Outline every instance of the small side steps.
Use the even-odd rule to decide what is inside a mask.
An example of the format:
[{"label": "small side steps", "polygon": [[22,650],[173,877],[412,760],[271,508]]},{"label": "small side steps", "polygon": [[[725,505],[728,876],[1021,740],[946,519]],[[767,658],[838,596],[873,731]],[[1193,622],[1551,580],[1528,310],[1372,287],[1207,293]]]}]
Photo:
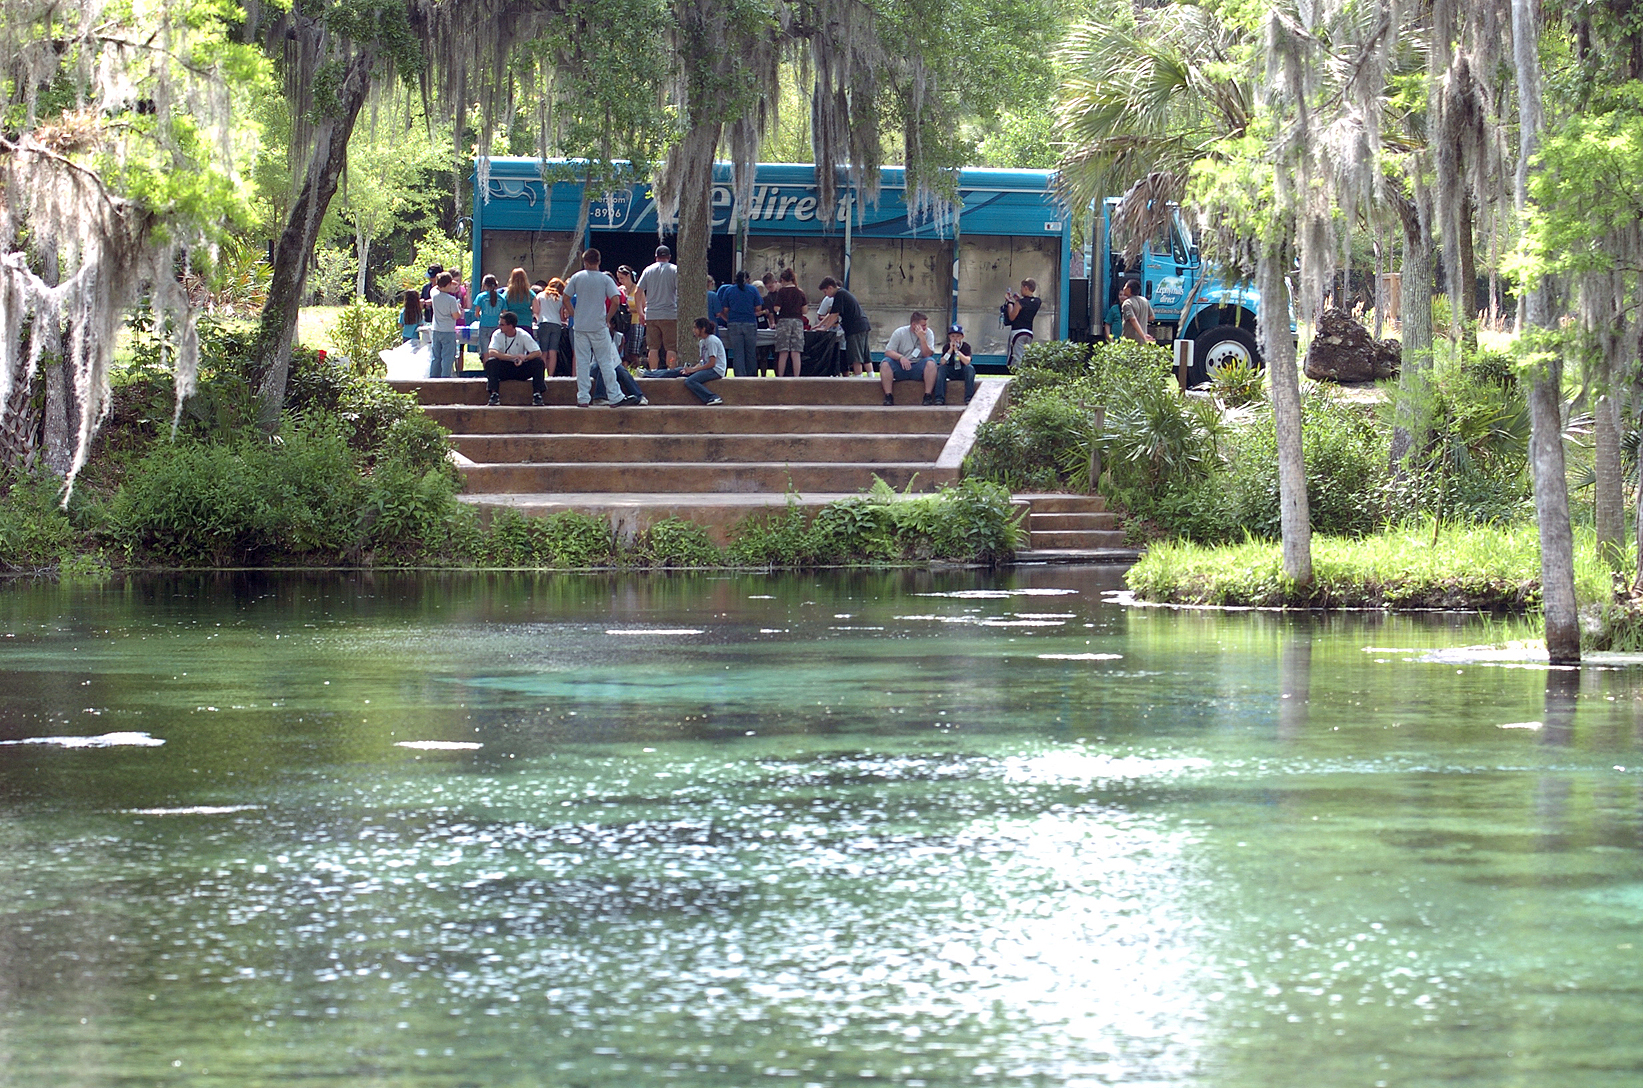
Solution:
[{"label": "small side steps", "polygon": [[1027,524],[1029,535],[1027,548],[1017,553],[1017,560],[1028,562],[1132,562],[1139,557],[1139,550],[1127,545],[1125,533],[1118,528],[1116,515],[1106,511],[1103,497],[1073,494],[1039,493],[1015,495],[1013,500],[1028,507]]}]

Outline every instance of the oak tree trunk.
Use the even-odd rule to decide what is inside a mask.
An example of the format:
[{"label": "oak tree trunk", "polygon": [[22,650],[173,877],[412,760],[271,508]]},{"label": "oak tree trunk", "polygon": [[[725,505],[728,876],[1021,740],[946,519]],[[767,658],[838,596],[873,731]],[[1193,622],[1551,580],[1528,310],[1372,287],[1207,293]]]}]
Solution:
[{"label": "oak tree trunk", "polygon": [[[1561,356],[1553,350],[1534,380],[1528,395],[1532,430],[1530,460],[1541,551],[1540,565],[1546,641],[1549,657],[1554,665],[1580,662],[1578,613],[1574,585],[1573,541],[1569,513],[1562,433]],[[1514,63],[1520,111],[1520,143],[1515,196],[1520,215],[1527,205],[1528,176],[1544,124],[1539,61],[1540,26],[1537,0],[1511,0]],[[1548,280],[1542,278],[1527,283],[1520,297],[1521,332],[1531,337],[1553,328],[1556,322]]]},{"label": "oak tree trunk", "polygon": [[1399,390],[1394,410],[1394,426],[1390,449],[1391,470],[1397,477],[1409,470],[1408,459],[1424,448],[1429,438],[1432,398],[1430,381],[1433,355],[1432,299],[1434,280],[1433,240],[1430,209],[1417,202],[1423,199],[1418,193],[1415,200],[1401,201],[1398,208],[1404,229],[1404,247],[1402,271],[1401,339],[1402,349]]},{"label": "oak tree trunk", "polygon": [[367,268],[371,246],[371,240],[362,229],[356,229],[356,254],[358,262],[358,267],[356,275],[355,295],[356,299],[365,300]]},{"label": "oak tree trunk", "polygon": [[[679,337],[689,336],[690,323],[706,314],[706,294],[709,277],[707,262],[712,220],[713,163],[723,124],[703,121],[687,131],[677,152],[680,157],[678,230],[677,243]],[[709,112],[704,108],[697,116]]]},{"label": "oak tree trunk", "polygon": [[1599,554],[1611,568],[1619,569],[1624,563],[1625,537],[1624,482],[1621,460],[1621,422],[1618,398],[1610,394],[1598,396],[1594,405],[1594,504],[1596,538]]},{"label": "oak tree trunk", "polygon": [[1476,322],[1480,311],[1476,288],[1477,278],[1475,242],[1475,230],[1476,210],[1472,196],[1468,193],[1463,199],[1459,217],[1459,236],[1456,240],[1461,288],[1459,298],[1452,301],[1452,309],[1461,324],[1464,350],[1475,353],[1478,346]]},{"label": "oak tree trunk", "polygon": [[[1280,501],[1280,523],[1284,574],[1299,586],[1310,586],[1313,581],[1308,500],[1302,440],[1301,410],[1295,344],[1285,322],[1281,320],[1261,322],[1258,327],[1262,353],[1267,362],[1278,449]],[[1289,263],[1278,254],[1264,253],[1258,263],[1257,280],[1264,313],[1282,316],[1290,311],[1290,291],[1284,272]]]},{"label": "oak tree trunk", "polygon": [[257,334],[254,361],[262,375],[259,388],[259,423],[270,432],[279,427],[289,374],[291,352],[310,261],[324,216],[337,191],[346,160],[346,150],[359,113],[370,89],[375,57],[369,50],[351,56],[337,90],[338,113],[317,119],[313,127],[315,145],[299,191],[275,249],[272,275]]}]

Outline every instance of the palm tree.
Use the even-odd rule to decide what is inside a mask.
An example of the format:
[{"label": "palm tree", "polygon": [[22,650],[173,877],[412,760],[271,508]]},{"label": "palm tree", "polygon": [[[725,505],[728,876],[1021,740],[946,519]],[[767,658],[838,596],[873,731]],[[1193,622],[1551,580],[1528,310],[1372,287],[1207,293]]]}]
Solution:
[{"label": "palm tree", "polygon": [[1071,30],[1058,56],[1064,75],[1057,112],[1057,126],[1067,144],[1059,168],[1061,188],[1071,207],[1083,207],[1114,192],[1127,192],[1117,225],[1123,237],[1146,237],[1169,203],[1180,199],[1194,163],[1219,156],[1221,146],[1244,137],[1255,110],[1249,65],[1253,36],[1205,7],[1177,4],[1132,13],[1127,9],[1100,14]]}]

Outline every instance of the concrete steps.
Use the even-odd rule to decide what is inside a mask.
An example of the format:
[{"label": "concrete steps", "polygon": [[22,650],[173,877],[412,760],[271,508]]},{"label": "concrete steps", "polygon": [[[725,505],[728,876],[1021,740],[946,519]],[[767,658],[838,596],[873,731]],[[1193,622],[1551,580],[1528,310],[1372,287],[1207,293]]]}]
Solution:
[{"label": "concrete steps", "polygon": [[808,433],[778,435],[764,434],[529,434],[462,435],[457,445],[461,453],[477,463],[618,463],[659,464],[669,462],[761,463],[765,464],[834,463],[846,456],[854,462],[935,462],[946,442],[947,434],[842,434]]},{"label": "concrete steps", "polygon": [[820,463],[767,465],[730,462],[633,463],[629,462],[539,463],[480,463],[463,467],[468,493],[621,492],[673,493],[762,492],[770,495],[778,506],[788,490],[838,492],[856,492],[871,488],[875,475],[899,490],[911,484],[919,491],[935,490],[942,483],[957,482],[958,467],[942,468],[927,462]]},{"label": "concrete steps", "polygon": [[675,435],[740,434],[792,435],[797,434],[950,434],[963,412],[962,406],[936,407],[898,406],[893,410],[880,407],[793,405],[686,407],[653,405],[641,408],[597,408],[506,406],[432,406],[425,410],[431,418],[457,435],[552,433],[557,434],[642,434]]},{"label": "concrete steps", "polygon": [[1116,515],[1106,511],[1103,497],[1057,493],[1053,494],[1017,494],[1015,500],[1028,506],[1027,526],[1029,531],[1028,548],[1017,556],[1024,561],[1074,562],[1080,561],[1132,562],[1140,553],[1127,545],[1126,534],[1119,528]]},{"label": "concrete steps", "polygon": [[678,516],[702,523],[722,542],[735,521],[760,508],[779,509],[797,492],[807,507],[870,489],[877,477],[898,490],[928,491],[956,481],[979,426],[1004,406],[1009,380],[984,380],[970,406],[963,405],[962,383],[949,384],[945,406],[923,406],[919,384],[897,383],[894,406],[885,406],[879,381],[847,378],[726,378],[711,385],[725,404],[703,407],[677,379],[639,380],[649,406],[576,408],[575,382],[569,378],[548,379],[544,407],[531,406],[528,383],[504,382],[499,406],[488,406],[485,381],[472,378],[392,382],[395,389],[417,395],[431,418],[450,430],[468,501],[488,512],[509,508],[531,516],[575,509],[607,517],[624,534],[641,532],[655,519]]}]

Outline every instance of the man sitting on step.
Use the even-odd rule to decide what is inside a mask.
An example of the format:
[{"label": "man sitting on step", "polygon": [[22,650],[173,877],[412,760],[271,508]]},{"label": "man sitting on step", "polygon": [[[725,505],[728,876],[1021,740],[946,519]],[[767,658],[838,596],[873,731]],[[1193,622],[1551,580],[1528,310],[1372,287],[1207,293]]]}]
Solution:
[{"label": "man sitting on step", "polygon": [[484,367],[489,395],[488,402],[492,406],[500,404],[499,386],[502,380],[531,381],[533,388],[533,405],[543,406],[546,389],[544,356],[535,339],[517,325],[517,316],[511,311],[503,310],[499,318],[500,326],[492,336],[484,358]]},{"label": "man sitting on step", "polygon": [[695,332],[699,346],[699,363],[692,366],[647,370],[641,376],[647,379],[684,377],[688,389],[707,406],[723,404],[722,398],[706,388],[706,383],[725,377],[727,366],[726,352],[722,341],[716,334],[716,325],[711,319],[701,318],[695,321]]},{"label": "man sitting on step", "polygon": [[893,383],[903,381],[922,381],[924,389],[922,404],[928,406],[934,404],[934,393],[937,377],[936,349],[933,334],[929,328],[927,315],[921,312],[913,312],[909,324],[898,328],[892,333],[886,345],[880,369],[885,406],[894,405]]}]

